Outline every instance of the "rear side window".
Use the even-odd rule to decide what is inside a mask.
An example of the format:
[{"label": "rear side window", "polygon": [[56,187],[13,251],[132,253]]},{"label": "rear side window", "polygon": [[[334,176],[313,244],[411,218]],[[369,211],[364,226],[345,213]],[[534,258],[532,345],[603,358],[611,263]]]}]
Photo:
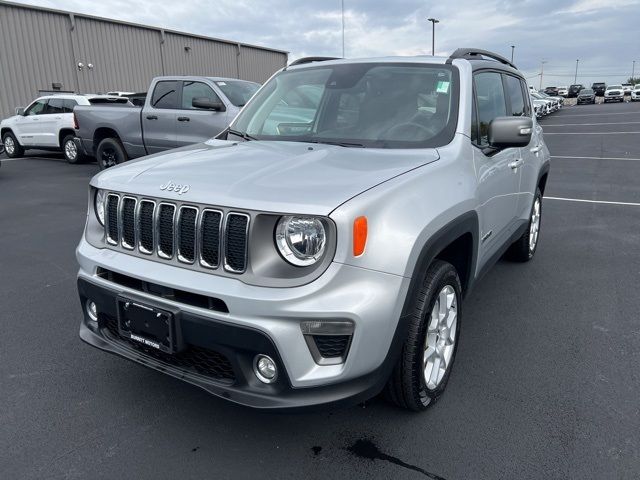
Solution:
[{"label": "rear side window", "polygon": [[477,144],[481,146],[488,146],[488,128],[490,123],[494,118],[507,115],[505,94],[501,74],[496,72],[482,72],[475,75],[474,81],[475,86],[478,122],[479,124],[479,136]]},{"label": "rear side window", "polygon": [[160,81],[155,86],[151,101],[151,107],[158,109],[178,109],[178,95],[179,81]]},{"label": "rear side window", "polygon": [[63,104],[64,112],[65,113],[71,113],[73,112],[73,108],[78,105],[77,101],[72,99],[65,99]]},{"label": "rear side window", "polygon": [[28,116],[44,114],[46,109],[46,105],[47,101],[45,100],[39,100],[35,102],[26,110],[25,115]]},{"label": "rear side window", "polygon": [[192,109],[196,110],[198,109],[191,104],[195,98],[205,98],[209,99],[213,102],[220,102],[219,96],[213,91],[211,87],[202,82],[188,81],[183,82],[182,101],[181,109]]},{"label": "rear side window", "polygon": [[52,98],[48,100],[46,111],[43,113],[48,114],[62,114],[64,109],[63,108],[64,100],[59,98]]},{"label": "rear side window", "polygon": [[511,111],[511,116],[525,116],[526,114],[525,101],[523,93],[521,81],[517,78],[509,75],[505,75],[505,85],[510,103]]}]

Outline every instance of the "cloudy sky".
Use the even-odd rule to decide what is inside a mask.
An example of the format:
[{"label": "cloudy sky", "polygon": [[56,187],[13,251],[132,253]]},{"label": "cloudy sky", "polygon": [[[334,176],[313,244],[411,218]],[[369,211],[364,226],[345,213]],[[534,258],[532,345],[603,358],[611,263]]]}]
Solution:
[{"label": "cloudy sky", "polygon": [[[566,85],[573,82],[577,59],[579,59],[578,82],[588,84],[594,81],[605,81],[609,84],[622,82],[632,74],[632,61],[636,60],[636,76],[640,76],[640,0],[451,0],[436,2],[408,0],[344,0],[346,57],[431,54],[431,25],[426,19],[433,16],[441,21],[436,27],[436,53],[445,55],[462,46],[472,46],[491,50],[509,57],[515,44],[515,62],[532,84],[538,86],[541,61],[545,60],[543,85]],[[342,56],[341,0],[137,0],[133,3],[129,0],[21,0],[25,3],[90,14],[272,47],[289,51],[291,60],[306,55]]]}]

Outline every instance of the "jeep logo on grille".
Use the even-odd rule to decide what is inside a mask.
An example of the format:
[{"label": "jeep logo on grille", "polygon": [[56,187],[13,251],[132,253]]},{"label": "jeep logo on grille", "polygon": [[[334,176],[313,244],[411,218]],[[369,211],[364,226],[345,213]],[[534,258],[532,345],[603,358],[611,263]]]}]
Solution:
[{"label": "jeep logo on grille", "polygon": [[171,181],[168,181],[168,182],[160,186],[160,190],[172,191],[177,193],[181,195],[188,192],[190,189],[190,185],[187,185],[177,184]]}]

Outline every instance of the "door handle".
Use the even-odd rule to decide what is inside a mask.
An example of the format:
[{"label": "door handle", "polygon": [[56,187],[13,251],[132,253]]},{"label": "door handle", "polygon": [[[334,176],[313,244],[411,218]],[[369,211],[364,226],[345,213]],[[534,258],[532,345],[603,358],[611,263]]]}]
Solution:
[{"label": "door handle", "polygon": [[156,120],[159,118],[155,115],[148,115],[145,117],[149,120]]},{"label": "door handle", "polygon": [[182,117],[178,117],[177,120],[182,122],[187,121],[187,122],[191,120],[190,119],[189,117],[181,116]]},{"label": "door handle", "polygon": [[508,165],[510,168],[515,170],[523,164],[523,159],[521,158],[509,163]]},{"label": "door handle", "polygon": [[542,149],[542,145],[538,145],[530,149],[530,152],[533,153],[539,153]]}]

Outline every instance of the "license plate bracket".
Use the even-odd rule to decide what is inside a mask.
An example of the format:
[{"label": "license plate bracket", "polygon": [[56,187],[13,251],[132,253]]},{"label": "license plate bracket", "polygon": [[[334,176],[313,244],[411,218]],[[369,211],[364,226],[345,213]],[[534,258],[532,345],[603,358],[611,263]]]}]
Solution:
[{"label": "license plate bracket", "polygon": [[118,328],[120,335],[142,345],[170,354],[176,353],[180,348],[177,329],[176,313],[165,309],[155,307],[143,302],[124,297],[117,297]]}]

